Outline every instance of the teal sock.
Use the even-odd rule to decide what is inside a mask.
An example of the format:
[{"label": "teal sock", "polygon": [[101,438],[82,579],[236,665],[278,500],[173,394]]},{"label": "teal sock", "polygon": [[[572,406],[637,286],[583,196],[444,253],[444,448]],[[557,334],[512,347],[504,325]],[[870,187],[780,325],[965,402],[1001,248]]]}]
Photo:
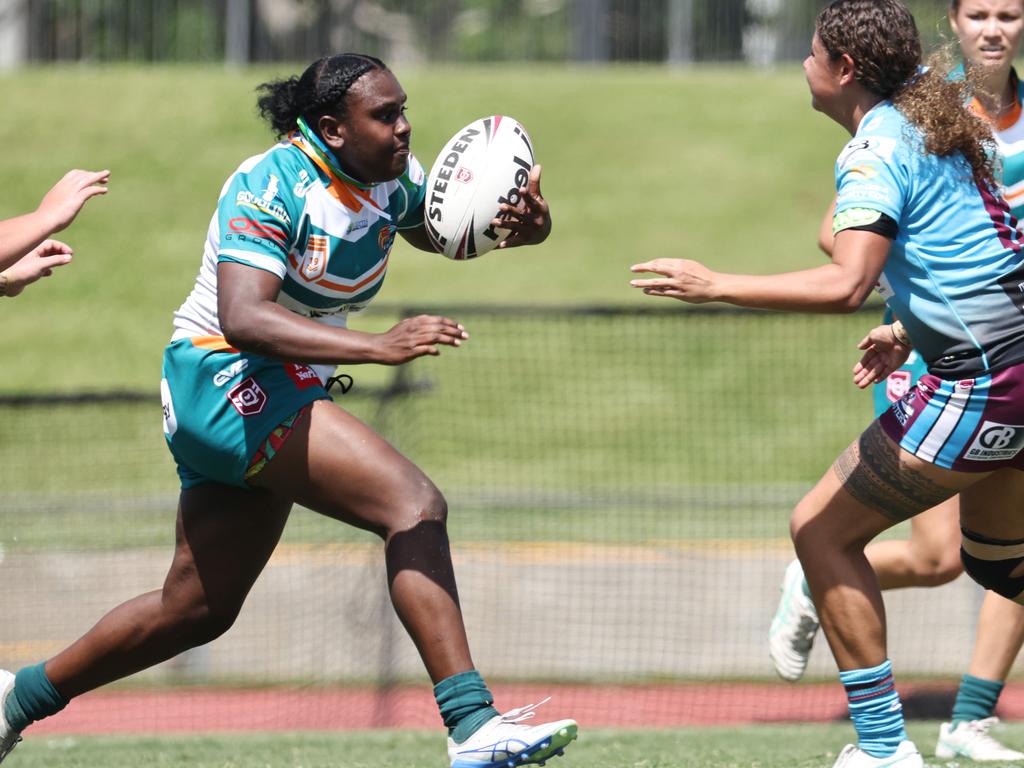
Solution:
[{"label": "teal sock", "polygon": [[952,724],[954,728],[961,722],[981,720],[993,715],[998,700],[1004,686],[1003,682],[975,677],[969,674],[963,674],[952,711]]},{"label": "teal sock", "polygon": [[443,722],[448,729],[449,735],[458,743],[463,742],[485,723],[499,714],[493,706],[493,697],[479,673],[474,669],[448,677],[435,685],[434,692]]},{"label": "teal sock", "polygon": [[5,702],[4,717],[12,728],[17,732],[23,731],[28,725],[58,712],[64,708],[68,702],[54,687],[46,675],[43,662],[35,666],[25,667],[15,674],[15,686]]},{"label": "teal sock", "polygon": [[891,662],[887,660],[877,667],[840,672],[840,678],[847,692],[850,714],[859,738],[858,746],[870,756],[878,758],[888,757],[894,754],[900,743],[907,738],[904,726],[901,702],[895,688]]}]

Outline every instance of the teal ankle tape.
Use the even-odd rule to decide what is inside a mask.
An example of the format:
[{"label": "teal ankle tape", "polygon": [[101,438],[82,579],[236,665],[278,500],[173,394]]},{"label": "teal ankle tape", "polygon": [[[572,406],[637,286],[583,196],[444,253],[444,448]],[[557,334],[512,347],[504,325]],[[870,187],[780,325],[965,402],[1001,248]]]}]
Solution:
[{"label": "teal ankle tape", "polygon": [[5,717],[13,729],[19,732],[32,723],[61,711],[69,703],[54,687],[46,675],[44,663],[21,669],[15,676],[15,686],[5,705]]},{"label": "teal ankle tape", "polygon": [[433,689],[442,719],[452,738],[457,742],[462,742],[489,720],[498,714],[492,705],[493,697],[482,678],[475,669],[452,676],[438,683]]}]

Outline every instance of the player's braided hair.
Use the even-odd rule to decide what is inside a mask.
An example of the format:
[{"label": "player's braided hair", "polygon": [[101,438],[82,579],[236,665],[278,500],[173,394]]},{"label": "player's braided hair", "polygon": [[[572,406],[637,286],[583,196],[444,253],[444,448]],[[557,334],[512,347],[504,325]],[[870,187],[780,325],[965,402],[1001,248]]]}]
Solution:
[{"label": "player's braided hair", "polygon": [[368,55],[353,53],[343,53],[318,59],[308,66],[301,75],[263,83],[256,88],[261,94],[257,103],[261,117],[269,122],[278,137],[295,130],[300,116],[315,130],[317,118],[328,113],[343,119],[346,109],[346,96],[351,86],[365,74],[373,69],[388,69],[380,59]]},{"label": "player's braided hair", "polygon": [[818,39],[833,61],[847,53],[854,62],[857,81],[872,94],[891,101],[923,135],[925,152],[943,157],[959,152],[968,160],[976,181],[991,190],[996,189],[994,166],[995,150],[990,126],[968,109],[969,87],[966,79],[950,77],[950,56],[941,51],[930,59],[928,67],[921,71],[922,52],[916,24],[908,9],[899,0],[835,0],[819,14],[816,25]]}]

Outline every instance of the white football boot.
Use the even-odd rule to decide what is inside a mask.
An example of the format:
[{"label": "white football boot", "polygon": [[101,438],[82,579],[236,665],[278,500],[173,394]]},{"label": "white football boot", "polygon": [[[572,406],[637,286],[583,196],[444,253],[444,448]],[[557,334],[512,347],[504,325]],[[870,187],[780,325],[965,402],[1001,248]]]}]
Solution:
[{"label": "white football boot", "polygon": [[800,679],[805,671],[814,640],[819,628],[819,620],[814,604],[804,591],[804,573],[798,560],[794,559],[786,568],[778,607],[769,629],[769,655],[779,676],[788,681],[794,682]]},{"label": "white football boot", "polygon": [[899,745],[895,753],[887,757],[874,757],[852,744],[848,745],[842,750],[832,768],[905,768],[924,768],[924,762],[914,743],[904,739]]},{"label": "white football boot", "polygon": [[943,723],[940,727],[939,737],[935,750],[935,757],[946,759],[962,757],[977,761],[1024,761],[1024,753],[1008,748],[997,741],[988,731],[999,722],[997,717],[990,717],[981,720],[961,722],[953,729],[950,723]]},{"label": "white football boot", "polygon": [[9,725],[4,715],[4,708],[6,700],[13,690],[16,676],[5,670],[0,670],[0,764],[21,740],[21,736]]},{"label": "white football boot", "polygon": [[530,726],[519,724],[534,717],[534,710],[550,699],[545,699],[537,704],[515,709],[492,718],[462,743],[455,743],[449,736],[448,743],[448,752],[452,768],[514,768],[518,766],[537,764],[542,765],[551,757],[561,755],[567,745],[577,737],[577,723],[570,719]]}]

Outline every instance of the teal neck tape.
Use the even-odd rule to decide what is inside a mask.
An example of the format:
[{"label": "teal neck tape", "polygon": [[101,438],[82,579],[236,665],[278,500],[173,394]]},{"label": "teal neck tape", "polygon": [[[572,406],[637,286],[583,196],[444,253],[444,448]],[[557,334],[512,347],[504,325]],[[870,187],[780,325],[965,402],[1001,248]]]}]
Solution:
[{"label": "teal neck tape", "polygon": [[371,189],[377,185],[369,184],[356,180],[341,170],[340,164],[331,150],[309,126],[301,115],[297,120],[297,126],[302,136],[317,155],[336,177],[361,189]]}]

